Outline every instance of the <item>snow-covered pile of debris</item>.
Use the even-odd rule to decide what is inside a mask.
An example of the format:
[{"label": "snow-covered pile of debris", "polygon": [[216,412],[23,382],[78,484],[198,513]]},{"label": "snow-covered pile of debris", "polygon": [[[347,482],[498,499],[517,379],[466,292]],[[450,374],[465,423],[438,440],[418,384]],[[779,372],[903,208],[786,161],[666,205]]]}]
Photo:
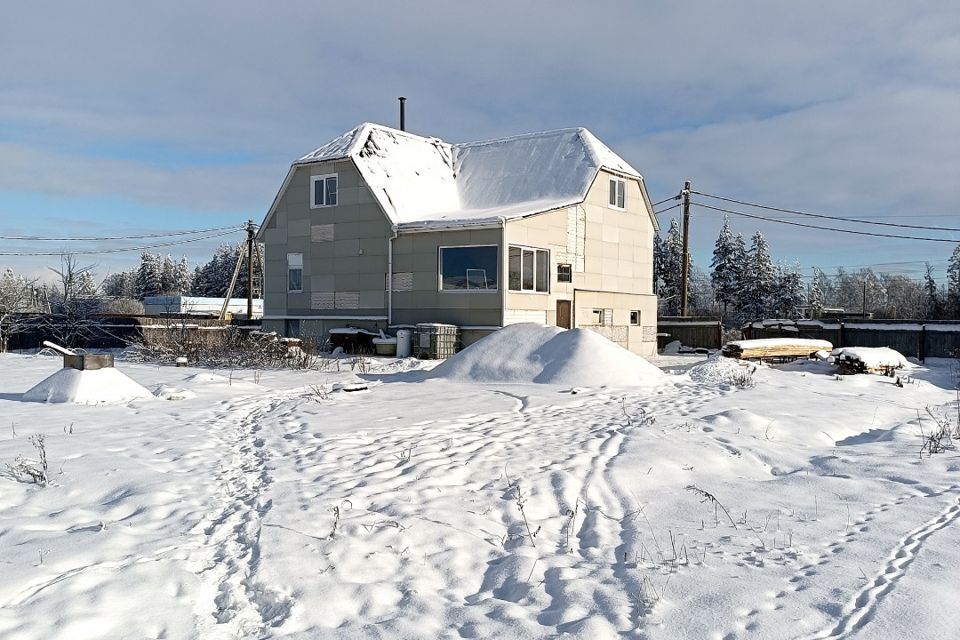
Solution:
[{"label": "snow-covered pile of debris", "polygon": [[735,384],[739,386],[748,386],[744,383],[749,381],[756,367],[736,359],[729,358],[717,353],[710,357],[706,362],[692,367],[689,371],[690,378],[694,381],[704,384]]},{"label": "snow-covered pile of debris", "polygon": [[27,391],[22,397],[23,401],[52,403],[99,404],[112,404],[126,402],[130,400],[154,397],[148,390],[113,367],[94,370],[79,370],[71,368],[62,368]]},{"label": "snow-covered pile of debris", "polygon": [[427,377],[462,382],[537,383],[588,386],[631,386],[655,384],[664,380],[664,374],[656,367],[645,360],[593,331],[582,329],[567,330],[529,323],[508,326],[486,337],[434,368]]},{"label": "snow-covered pile of debris", "polygon": [[888,347],[845,347],[834,349],[831,354],[834,363],[845,361],[855,361],[861,363],[866,369],[903,368],[908,368],[912,366],[900,352]]}]

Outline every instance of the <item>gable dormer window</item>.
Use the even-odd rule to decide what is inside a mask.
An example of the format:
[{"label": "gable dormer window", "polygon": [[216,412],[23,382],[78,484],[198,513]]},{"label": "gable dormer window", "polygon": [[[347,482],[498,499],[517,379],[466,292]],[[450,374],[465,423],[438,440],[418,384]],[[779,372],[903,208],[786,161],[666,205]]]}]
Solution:
[{"label": "gable dormer window", "polygon": [[338,178],[337,174],[329,174],[325,175],[311,176],[311,208],[317,208],[333,206],[337,206],[338,186]]},{"label": "gable dormer window", "polygon": [[625,208],[625,181],[617,179],[611,178],[609,182],[609,206],[614,208],[623,209]]}]

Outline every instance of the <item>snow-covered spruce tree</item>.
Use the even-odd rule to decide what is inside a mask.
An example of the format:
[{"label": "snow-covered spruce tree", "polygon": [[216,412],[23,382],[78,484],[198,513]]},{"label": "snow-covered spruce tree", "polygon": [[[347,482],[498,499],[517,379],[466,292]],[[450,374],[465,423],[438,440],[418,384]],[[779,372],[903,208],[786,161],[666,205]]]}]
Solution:
[{"label": "snow-covered spruce tree", "polygon": [[747,257],[747,268],[745,272],[745,280],[743,284],[743,303],[739,311],[742,321],[750,321],[759,320],[771,314],[774,302],[773,297],[776,286],[776,272],[770,255],[768,245],[759,230],[752,238]]},{"label": "snow-covered spruce tree", "polygon": [[175,295],[174,284],[175,273],[174,275],[175,264],[171,256],[167,254],[160,259],[161,263],[160,292],[163,295]]},{"label": "snow-covered spruce tree", "polygon": [[960,318],[960,244],[958,244],[949,258],[947,272],[947,292],[946,311],[949,319],[956,319]]},{"label": "snow-covered spruce tree", "polygon": [[683,256],[682,247],[682,237],[677,219],[672,219],[666,238],[659,240],[658,278],[658,285],[657,291],[661,315],[671,316],[679,314],[681,305],[680,297],[681,291],[682,263]]},{"label": "snow-covered spruce tree", "polygon": [[803,290],[803,285],[800,265],[797,263],[791,266],[782,264],[776,267],[776,280],[773,309],[775,315],[780,318],[791,319],[797,319],[801,317],[800,308],[804,301]]},{"label": "snow-covered spruce tree", "polygon": [[142,300],[146,297],[160,295],[162,283],[162,263],[159,255],[145,252],[141,256],[141,262],[138,268],[136,278],[135,292],[136,298]]},{"label": "snow-covered spruce tree", "polygon": [[812,317],[820,317],[825,306],[825,291],[827,288],[827,276],[820,268],[814,267],[812,280],[808,290],[807,300],[811,313]]},{"label": "snow-covered spruce tree", "polygon": [[174,267],[173,279],[171,291],[175,295],[185,295],[189,293],[192,283],[192,273],[189,267],[186,257],[181,257]]},{"label": "snow-covered spruce tree", "polygon": [[[725,320],[729,310],[736,308],[743,265],[737,263],[738,257],[737,239],[733,234],[729,225],[729,219],[725,216],[723,225],[716,241],[712,259],[710,279],[714,293],[714,298],[723,310],[723,316]],[[742,236],[740,238],[742,247]]]}]

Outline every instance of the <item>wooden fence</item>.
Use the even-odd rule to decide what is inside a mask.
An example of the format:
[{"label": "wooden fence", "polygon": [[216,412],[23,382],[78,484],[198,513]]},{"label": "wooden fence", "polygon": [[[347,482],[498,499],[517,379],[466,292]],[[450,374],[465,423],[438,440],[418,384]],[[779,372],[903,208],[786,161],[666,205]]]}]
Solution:
[{"label": "wooden fence", "polygon": [[849,321],[815,320],[784,321],[768,320],[747,325],[742,330],[746,338],[796,337],[828,340],[836,347],[860,346],[867,347],[890,347],[909,357],[915,357],[922,360],[928,357],[952,357],[960,351],[960,323],[953,321],[927,321],[858,319]]},{"label": "wooden fence", "polygon": [[722,345],[722,337],[723,331],[722,324],[718,318],[704,317],[659,317],[657,325],[657,332],[658,350],[662,350],[669,342],[680,341],[685,347],[719,349]]}]

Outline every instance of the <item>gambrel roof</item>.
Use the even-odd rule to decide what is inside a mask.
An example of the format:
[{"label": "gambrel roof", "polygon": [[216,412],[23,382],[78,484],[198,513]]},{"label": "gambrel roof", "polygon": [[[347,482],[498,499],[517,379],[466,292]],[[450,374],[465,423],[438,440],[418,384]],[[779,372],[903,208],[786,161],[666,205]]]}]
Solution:
[{"label": "gambrel roof", "polygon": [[[295,161],[267,219],[297,166],[330,161],[352,160],[393,225],[400,229],[471,226],[558,209],[583,202],[600,169],[642,182],[642,176],[585,128],[570,128],[469,143],[454,144],[371,123],[364,123]],[[652,209],[647,201],[647,208],[652,218]]]}]

